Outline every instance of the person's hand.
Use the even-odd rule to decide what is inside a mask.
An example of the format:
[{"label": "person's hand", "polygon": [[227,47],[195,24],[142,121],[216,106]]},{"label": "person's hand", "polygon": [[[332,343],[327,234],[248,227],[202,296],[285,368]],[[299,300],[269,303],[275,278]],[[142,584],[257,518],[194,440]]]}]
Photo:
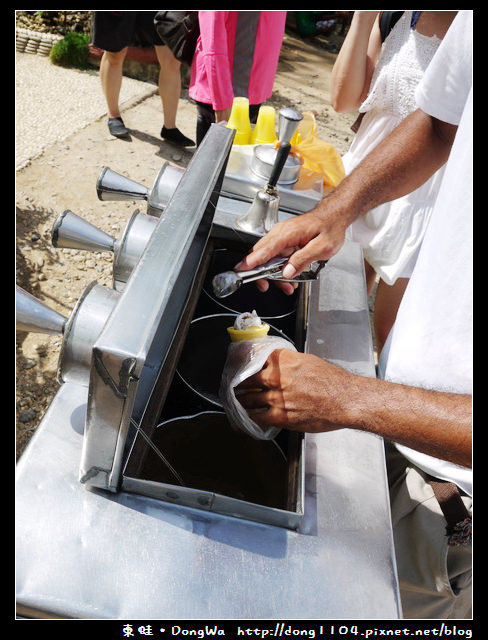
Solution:
[{"label": "person's hand", "polygon": [[329,363],[313,355],[283,349],[272,352],[261,371],[247,379],[237,387],[239,401],[256,423],[263,429],[273,426],[301,432],[321,432],[334,430],[350,425],[347,421],[348,409],[357,377],[338,366]]},{"label": "person's hand", "polygon": [[261,371],[250,377],[237,387],[239,401],[255,423],[264,429],[272,426],[300,432],[319,433],[345,428],[368,432],[455,464],[470,467],[472,455],[472,397],[468,395],[435,391],[357,375],[313,355],[282,349],[271,353]]},{"label": "person's hand", "polygon": [[215,121],[216,123],[224,121],[228,121],[229,118],[231,113],[231,109],[229,107],[228,109],[222,110],[216,110],[214,111],[215,117]]},{"label": "person's hand", "polygon": [[[234,269],[239,270],[251,270],[277,256],[290,256],[282,271],[283,278],[292,278],[308,268],[311,263],[316,260],[327,260],[337,253],[344,243],[346,226],[345,217],[330,215],[321,209],[305,213],[275,224],[270,231],[253,246],[252,250]],[[286,294],[294,291],[293,283],[279,283]],[[269,285],[268,280],[258,280],[257,285],[261,291],[266,291]]]}]

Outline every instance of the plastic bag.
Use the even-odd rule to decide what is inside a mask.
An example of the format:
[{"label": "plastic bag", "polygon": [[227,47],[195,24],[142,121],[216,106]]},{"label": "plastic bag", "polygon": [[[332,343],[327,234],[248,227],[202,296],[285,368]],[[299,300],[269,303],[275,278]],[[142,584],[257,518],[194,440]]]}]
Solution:
[{"label": "plastic bag", "polygon": [[232,342],[228,348],[227,357],[222,376],[219,395],[230,423],[235,428],[241,429],[256,439],[269,440],[275,438],[281,429],[276,427],[270,427],[264,430],[253,421],[236,396],[235,389],[239,384],[262,369],[268,357],[276,349],[287,349],[296,350],[293,344],[284,338],[277,336],[267,336],[266,338],[255,340],[247,340],[240,342]]},{"label": "plastic bag", "polygon": [[338,185],[345,176],[345,171],[341,156],[337,150],[330,144],[320,139],[317,134],[315,118],[312,112],[306,112],[302,121],[301,121],[296,134],[297,143],[292,145],[292,152],[300,156],[303,161],[303,168],[321,174],[323,178],[324,187],[326,191]]}]

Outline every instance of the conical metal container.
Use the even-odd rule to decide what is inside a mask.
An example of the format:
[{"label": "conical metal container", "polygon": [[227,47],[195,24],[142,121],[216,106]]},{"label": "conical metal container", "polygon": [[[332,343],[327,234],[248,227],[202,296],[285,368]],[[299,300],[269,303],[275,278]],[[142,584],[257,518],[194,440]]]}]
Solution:
[{"label": "conical metal container", "polygon": [[113,251],[115,240],[113,237],[99,229],[70,210],[65,210],[57,219],[52,227],[51,239],[53,246],[57,248],[65,248],[98,251]]},{"label": "conical metal container", "polygon": [[16,328],[21,331],[41,333],[52,335],[62,335],[67,321],[67,318],[52,309],[17,285],[16,286]]},{"label": "conical metal container", "polygon": [[106,166],[102,171],[98,179],[96,187],[99,200],[148,200],[149,191],[146,187],[114,171]]}]

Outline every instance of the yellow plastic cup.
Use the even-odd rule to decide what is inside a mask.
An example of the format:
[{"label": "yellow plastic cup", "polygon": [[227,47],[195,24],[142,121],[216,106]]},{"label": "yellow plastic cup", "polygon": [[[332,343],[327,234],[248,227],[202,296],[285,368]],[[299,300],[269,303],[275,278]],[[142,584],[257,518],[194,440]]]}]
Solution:
[{"label": "yellow plastic cup", "polygon": [[251,126],[249,116],[249,100],[245,97],[234,97],[230,116],[226,127],[235,129],[236,131],[233,143],[235,145],[245,145],[250,144],[251,134]]},{"label": "yellow plastic cup", "polygon": [[272,143],[277,140],[275,129],[275,108],[269,105],[262,105],[259,110],[256,124],[251,135],[251,144],[261,144]]},{"label": "yellow plastic cup", "polygon": [[232,342],[236,342],[248,340],[253,340],[265,338],[269,331],[270,327],[268,324],[264,323],[259,327],[250,327],[246,329],[239,330],[232,327],[227,327],[227,331],[229,334]]}]

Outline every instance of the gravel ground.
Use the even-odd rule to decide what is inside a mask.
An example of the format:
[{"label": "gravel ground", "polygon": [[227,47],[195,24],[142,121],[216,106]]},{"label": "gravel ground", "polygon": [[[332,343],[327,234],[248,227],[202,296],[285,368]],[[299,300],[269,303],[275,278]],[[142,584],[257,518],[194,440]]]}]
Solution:
[{"label": "gravel ground", "polygon": [[[109,135],[106,123],[106,110],[97,70],[82,71],[56,67],[45,57],[27,53],[16,53],[16,283],[67,318],[86,287],[94,280],[107,287],[112,287],[112,254],[53,248],[50,231],[60,213],[68,209],[118,239],[131,215],[137,207],[145,211],[144,205],[131,202],[102,202],[97,199],[95,185],[102,168],[106,166],[150,188],[164,161],[185,168],[193,155],[193,148],[183,150],[161,140],[159,134],[162,123],[161,103],[155,84],[124,77],[120,104],[125,123],[131,130],[130,140],[120,140]],[[268,102],[277,108],[284,106],[317,111],[318,136],[334,145],[341,154],[347,150],[352,135],[350,129],[356,114],[335,114],[330,106],[329,77],[335,55],[303,40],[286,36],[283,46],[273,96]],[[62,338],[58,336],[17,332],[16,369],[17,412],[16,416],[17,456],[21,454],[58,388],[57,368]],[[177,124],[184,134],[195,139],[196,109],[183,90],[179,104]]]}]

